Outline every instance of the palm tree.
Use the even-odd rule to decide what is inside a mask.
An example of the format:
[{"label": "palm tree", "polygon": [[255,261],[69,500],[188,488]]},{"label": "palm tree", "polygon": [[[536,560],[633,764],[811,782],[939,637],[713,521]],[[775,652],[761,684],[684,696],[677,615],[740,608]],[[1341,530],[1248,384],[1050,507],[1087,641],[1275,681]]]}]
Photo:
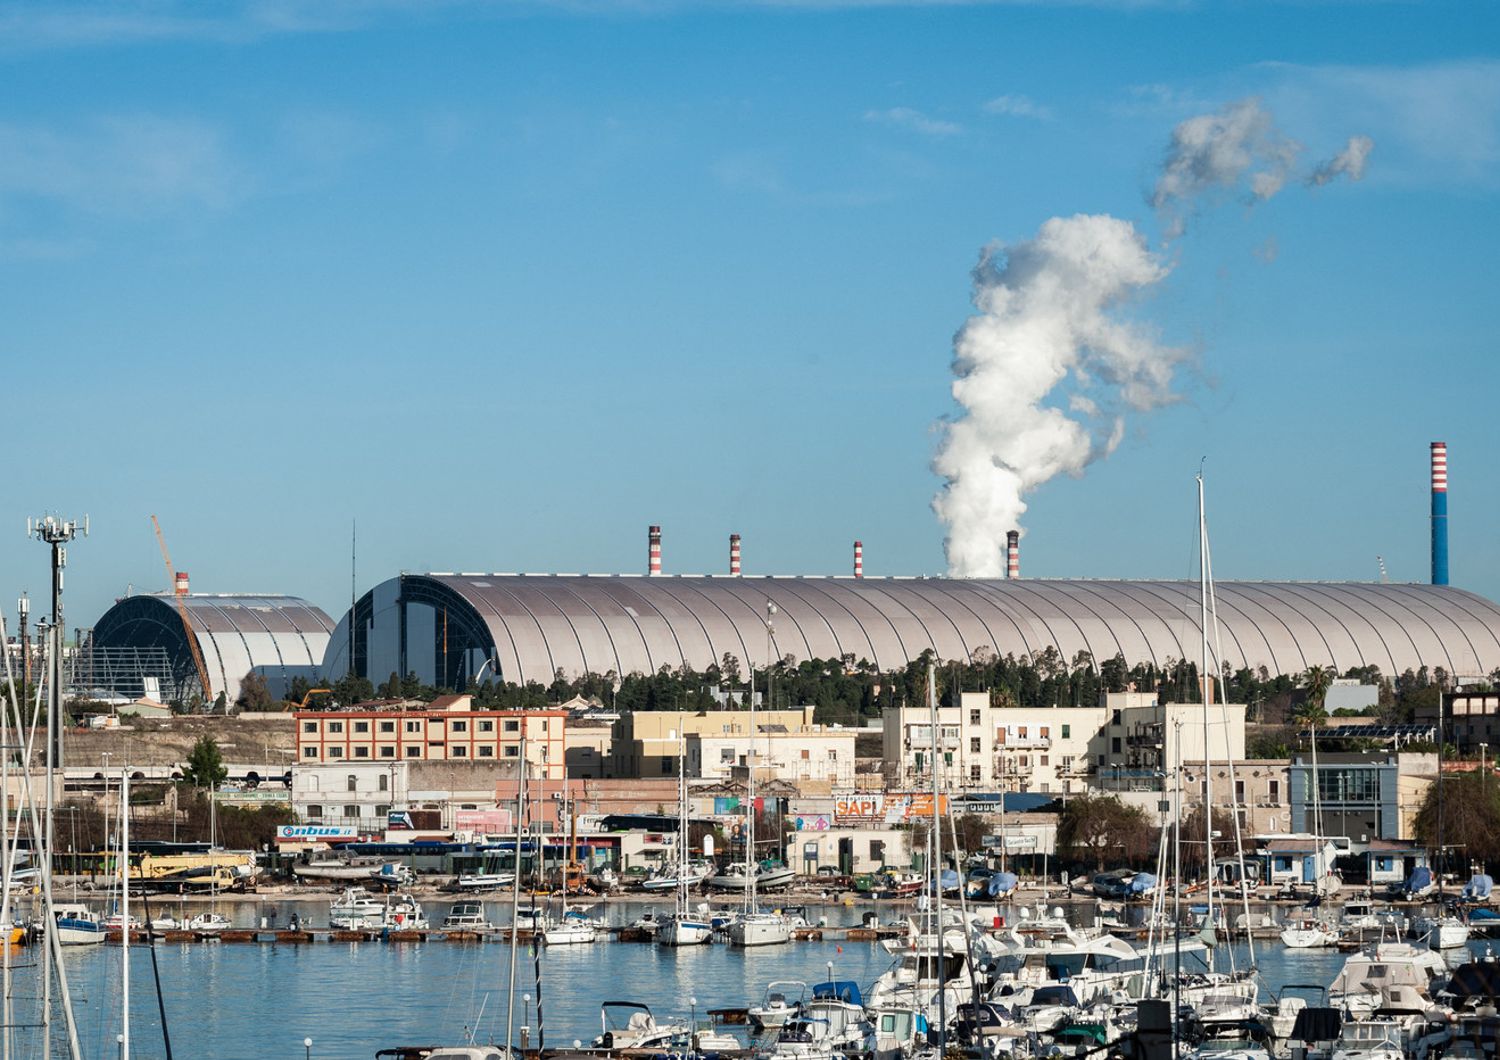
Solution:
[{"label": "palm tree", "polygon": [[1301,682],[1306,690],[1306,698],[1296,711],[1297,715],[1311,726],[1327,717],[1325,706],[1326,695],[1338,672],[1331,666],[1311,666],[1301,676]]}]

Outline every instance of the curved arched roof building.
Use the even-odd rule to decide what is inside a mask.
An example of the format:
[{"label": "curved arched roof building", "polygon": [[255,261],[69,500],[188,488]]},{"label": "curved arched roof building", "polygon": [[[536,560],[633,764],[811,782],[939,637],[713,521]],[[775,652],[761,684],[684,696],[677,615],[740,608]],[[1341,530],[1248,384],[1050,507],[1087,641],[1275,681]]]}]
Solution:
[{"label": "curved arched roof building", "polygon": [[[272,696],[284,697],[294,676],[313,678],[321,672],[333,622],[324,611],[296,597],[226,594],[193,594],[183,597],[214,693],[226,692],[231,702],[238,696],[242,679],[253,670],[265,677]],[[172,687],[161,689],[166,698],[182,698],[199,683],[183,623],[172,594],[130,596],[118,601],[94,624],[90,643],[99,658],[119,660],[135,653],[164,648],[170,667]],[[123,694],[141,694],[138,680],[132,681],[126,667],[104,684],[118,683]]]},{"label": "curved arched roof building", "polygon": [[[1196,581],[970,580],[927,578],[409,574],[381,583],[356,603],[353,644],[355,670],[379,682],[392,672],[413,672],[440,685],[461,688],[470,675],[549,683],[555,674],[652,672],[664,665],[703,668],[730,652],[744,664],[760,666],[767,660],[766,602],[776,603],[774,656],[866,659],[883,669],[899,667],[931,647],[944,659],[967,658],[983,647],[1020,657],[1055,647],[1067,661],[1086,650],[1097,663],[1122,653],[1129,663],[1200,657],[1199,590]],[[1388,676],[1425,665],[1460,674],[1483,674],[1500,667],[1500,606],[1461,589],[1421,584],[1229,582],[1216,586],[1223,657],[1234,666],[1266,667],[1271,673],[1294,673],[1316,664],[1347,668],[1373,664]],[[351,642],[348,615],[330,640],[325,673],[344,674]]]}]

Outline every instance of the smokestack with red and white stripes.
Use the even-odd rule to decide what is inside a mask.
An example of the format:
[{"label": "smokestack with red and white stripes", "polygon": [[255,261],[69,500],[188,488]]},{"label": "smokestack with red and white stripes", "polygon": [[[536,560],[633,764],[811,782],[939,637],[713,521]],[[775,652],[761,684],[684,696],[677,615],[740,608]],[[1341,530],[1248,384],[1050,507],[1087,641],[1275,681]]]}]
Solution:
[{"label": "smokestack with red and white stripes", "polygon": [[863,546],[861,541],[857,540],[853,542],[853,577],[858,578],[863,578]]},{"label": "smokestack with red and white stripes", "polygon": [[1006,556],[1006,580],[1018,580],[1020,576],[1019,543],[1019,531],[1013,529],[1007,533]]},{"label": "smokestack with red and white stripes", "polygon": [[1449,584],[1447,513],[1446,497],[1448,485],[1448,470],[1446,442],[1431,442],[1430,448],[1431,528],[1431,584],[1445,586]]},{"label": "smokestack with red and white stripes", "polygon": [[176,571],[174,574],[174,593],[178,596],[189,596],[189,574],[185,571]]},{"label": "smokestack with red and white stripes", "polygon": [[662,540],[661,527],[657,525],[650,525],[648,535],[648,576],[660,576],[662,572],[662,563],[661,559],[662,547]]},{"label": "smokestack with red and white stripes", "polygon": [[741,575],[741,535],[733,532],[729,537],[729,574],[736,577]]}]

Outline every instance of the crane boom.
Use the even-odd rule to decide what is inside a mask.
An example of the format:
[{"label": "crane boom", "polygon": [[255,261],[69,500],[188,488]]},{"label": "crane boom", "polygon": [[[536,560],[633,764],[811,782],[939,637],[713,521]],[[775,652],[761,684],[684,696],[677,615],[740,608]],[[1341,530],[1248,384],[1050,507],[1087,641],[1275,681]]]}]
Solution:
[{"label": "crane boom", "polygon": [[213,703],[213,693],[204,661],[184,598],[176,590],[175,572],[158,518],[153,514],[151,519],[167,572],[168,584],[172,591],[203,692],[205,703]]}]

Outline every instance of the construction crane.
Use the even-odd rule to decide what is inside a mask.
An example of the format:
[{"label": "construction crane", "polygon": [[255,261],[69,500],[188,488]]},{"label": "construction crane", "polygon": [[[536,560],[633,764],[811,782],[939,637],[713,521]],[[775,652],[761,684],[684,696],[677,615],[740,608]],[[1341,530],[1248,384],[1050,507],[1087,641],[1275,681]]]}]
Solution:
[{"label": "construction crane", "polygon": [[151,519],[167,572],[168,583],[172,590],[184,631],[199,678],[205,703],[211,704],[213,700],[213,693],[204,661],[185,601],[185,592],[179,591],[178,582],[163,534],[157,518],[153,513]]},{"label": "construction crane", "polygon": [[1382,584],[1390,584],[1390,579],[1382,555],[1377,555],[1377,561],[1379,568],[1380,576]]}]

